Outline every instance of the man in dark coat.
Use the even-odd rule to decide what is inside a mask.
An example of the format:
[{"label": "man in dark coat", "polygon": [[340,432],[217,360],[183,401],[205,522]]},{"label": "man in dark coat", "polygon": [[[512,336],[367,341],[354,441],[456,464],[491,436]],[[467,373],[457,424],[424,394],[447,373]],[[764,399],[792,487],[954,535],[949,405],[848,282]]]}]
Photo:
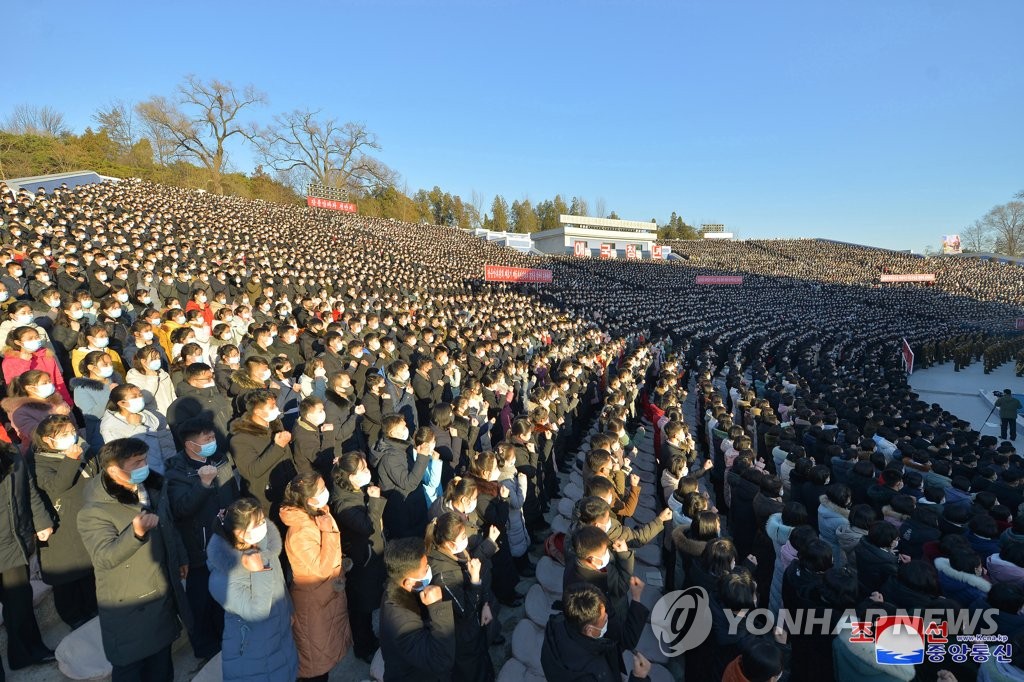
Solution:
[{"label": "man in dark coat", "polygon": [[228,425],[232,418],[232,403],[216,386],[212,368],[204,363],[194,363],[184,368],[184,381],[180,382],[176,388],[178,397],[167,407],[167,420],[178,447],[183,447],[179,432],[180,427],[189,421],[198,419],[212,423],[220,448],[226,448],[229,434]]},{"label": "man in dark coat", "polygon": [[179,613],[189,622],[181,581],[187,578],[189,563],[186,551],[175,529],[167,498],[165,480],[157,474],[149,474],[146,443],[133,437],[106,442],[99,454],[102,473],[91,485],[85,505],[78,516],[79,531],[95,570],[100,622],[104,652],[113,667],[113,679],[139,679],[168,682],[174,679],[171,646],[180,634]]},{"label": "man in dark coat", "polygon": [[180,451],[166,462],[167,495],[176,526],[188,555],[189,567],[185,590],[194,622],[189,638],[196,658],[205,659],[214,656],[220,649],[223,626],[223,610],[209,594],[209,570],[207,566],[206,547],[219,511],[226,508],[239,497],[238,486],[224,446],[219,445],[213,423],[194,419],[181,425],[179,435],[183,444]]},{"label": "man in dark coat", "polygon": [[265,513],[274,518],[272,505],[279,502],[286,485],[296,474],[290,451],[291,434],[285,430],[280,420],[274,392],[269,390],[256,390],[249,395],[249,407],[245,415],[235,420],[231,425],[232,433],[229,445],[231,455],[241,479],[241,492],[260,501]]},{"label": "man in dark coat", "polygon": [[422,682],[450,682],[455,659],[455,635],[454,616],[451,602],[442,600],[442,588],[429,584],[431,576],[422,538],[406,538],[389,543],[385,552],[385,562],[388,572],[388,586],[380,610],[380,639],[381,653],[386,661],[384,682],[393,682],[415,679]]},{"label": "man in dark coat", "polygon": [[[623,652],[636,648],[650,612],[639,600],[645,583],[634,577],[630,588],[633,598],[625,618],[619,622],[608,612],[605,598],[596,587],[586,584],[575,584],[563,594],[563,611],[551,616],[546,627],[541,654],[541,664],[546,678],[550,680],[586,680],[596,682],[619,682],[621,678]],[[634,662],[630,682],[647,678],[651,665],[643,655],[634,653]]]},{"label": "man in dark coat", "polygon": [[[421,483],[432,456],[417,454],[414,459],[410,457],[409,432],[401,416],[392,415],[384,419],[383,430],[385,435],[373,450],[369,464],[375,470],[382,494],[387,500],[383,516],[385,529],[390,539],[424,535],[427,522],[427,500]],[[433,457],[438,457],[435,450]]]}]

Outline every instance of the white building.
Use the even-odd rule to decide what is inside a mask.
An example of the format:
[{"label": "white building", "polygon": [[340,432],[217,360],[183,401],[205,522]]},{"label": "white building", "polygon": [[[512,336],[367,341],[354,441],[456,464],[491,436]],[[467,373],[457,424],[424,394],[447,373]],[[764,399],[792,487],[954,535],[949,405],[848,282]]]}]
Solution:
[{"label": "white building", "polygon": [[535,248],[545,254],[556,255],[573,254],[576,242],[585,242],[588,255],[595,256],[599,254],[602,244],[609,244],[617,257],[624,257],[627,245],[634,245],[638,252],[644,252],[643,258],[650,258],[653,246],[657,238],[657,226],[654,222],[633,221],[569,215],[560,215],[559,220],[561,227],[531,234]]}]

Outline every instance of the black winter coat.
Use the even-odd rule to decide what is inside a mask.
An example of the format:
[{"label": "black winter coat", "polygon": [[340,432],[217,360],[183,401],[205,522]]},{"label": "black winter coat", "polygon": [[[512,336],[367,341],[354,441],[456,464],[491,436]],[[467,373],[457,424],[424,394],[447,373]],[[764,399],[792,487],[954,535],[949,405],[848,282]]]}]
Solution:
[{"label": "black winter coat", "polygon": [[77,461],[59,452],[36,451],[33,456],[36,484],[47,507],[57,521],[54,531],[47,542],[39,544],[40,564],[44,581],[51,585],[60,585],[88,576],[94,571],[78,530],[77,517],[84,504],[87,484],[100,475],[100,469],[96,453],[85,451]]},{"label": "black winter coat", "polygon": [[407,682],[412,679],[421,682],[451,682],[456,650],[456,638],[452,603],[443,600],[427,606],[422,605],[418,594],[408,592],[398,587],[391,586],[382,601],[380,613],[380,641],[381,653],[387,662],[384,673],[384,682]]},{"label": "black winter coat", "polygon": [[[650,612],[641,603],[632,601],[622,624],[609,618],[608,629],[604,637],[594,639],[583,634],[567,623],[563,614],[553,615],[547,623],[541,653],[541,662],[545,678],[559,682],[621,682],[622,652],[636,648]],[[637,678],[631,674],[628,682],[637,682]]]},{"label": "black winter coat", "polygon": [[895,577],[898,569],[898,557],[886,549],[880,548],[863,539],[855,548],[856,567],[858,583],[858,598],[865,599],[873,592],[881,589],[889,579]]},{"label": "black winter coat", "polygon": [[52,520],[36,488],[31,483],[25,459],[7,445],[0,453],[0,572],[28,564],[28,560],[35,548],[35,532],[54,526]]},{"label": "black winter coat", "polygon": [[486,600],[482,584],[472,584],[468,570],[469,552],[464,552],[461,558],[457,559],[435,547],[427,554],[432,573],[432,584],[442,588],[443,600],[452,603],[455,627],[455,663],[451,680],[461,682],[487,682],[494,679],[494,669],[487,650],[487,629],[480,624],[481,611]]},{"label": "black winter coat", "polygon": [[382,493],[387,501],[383,515],[386,537],[393,538],[423,536],[427,522],[427,501],[421,482],[431,458],[420,454],[413,459],[409,453],[409,444],[389,438],[382,438],[372,454],[370,466],[375,469]]},{"label": "black winter coat", "polygon": [[180,382],[176,388],[178,397],[167,408],[167,422],[175,438],[175,443],[179,448],[183,446],[177,435],[179,428],[189,420],[198,419],[213,423],[219,448],[227,448],[229,432],[229,424],[233,416],[231,403],[217,387],[207,388],[197,388],[186,382]]},{"label": "black winter coat", "polygon": [[[191,459],[183,452],[179,452],[166,461],[166,477],[170,508],[179,534],[186,549],[190,566],[206,566],[206,549],[220,510],[225,509],[240,496],[239,489],[230,459],[220,451],[203,463]],[[197,470],[206,464],[216,466],[219,472],[209,488],[203,487]]]},{"label": "black winter coat", "polygon": [[330,503],[333,514],[340,530],[343,556],[352,560],[353,564],[346,576],[346,586],[349,610],[368,613],[379,607],[386,578],[383,555],[385,545],[382,517],[386,501],[384,497],[370,498],[362,489],[356,490],[347,485],[334,491]]}]

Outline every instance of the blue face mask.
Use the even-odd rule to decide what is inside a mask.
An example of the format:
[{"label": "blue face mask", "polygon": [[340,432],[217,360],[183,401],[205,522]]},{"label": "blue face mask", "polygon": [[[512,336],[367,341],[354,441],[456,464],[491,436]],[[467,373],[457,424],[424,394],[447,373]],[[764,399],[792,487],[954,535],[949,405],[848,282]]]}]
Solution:
[{"label": "blue face mask", "polygon": [[432,571],[429,565],[428,569],[425,577],[420,580],[416,581],[412,588],[413,592],[421,592],[428,586],[429,586],[432,580]]},{"label": "blue face mask", "polygon": [[130,479],[132,484],[137,485],[141,484],[148,478],[150,471],[149,465],[145,465],[130,472]]},{"label": "blue face mask", "polygon": [[201,445],[197,455],[203,458],[208,458],[212,456],[216,453],[217,449],[217,444],[216,440]]}]

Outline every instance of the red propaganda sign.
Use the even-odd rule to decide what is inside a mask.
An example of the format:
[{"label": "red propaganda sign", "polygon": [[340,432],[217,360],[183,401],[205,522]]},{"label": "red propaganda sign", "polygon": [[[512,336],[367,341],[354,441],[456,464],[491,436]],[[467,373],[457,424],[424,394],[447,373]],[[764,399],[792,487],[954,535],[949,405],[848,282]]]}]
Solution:
[{"label": "red propaganda sign", "polygon": [[1018,330],[1024,330],[1024,318],[1016,318],[1015,325],[1015,329]]},{"label": "red propaganda sign", "polygon": [[901,353],[903,357],[905,367],[908,375],[913,373],[914,357],[914,353],[904,337],[901,344]]},{"label": "red propaganda sign", "polygon": [[743,285],[743,276],[696,276],[695,283],[699,285]]},{"label": "red propaganda sign", "polygon": [[936,277],[935,274],[925,274],[884,274],[880,275],[880,281],[884,283],[915,282],[934,282]]},{"label": "red propaganda sign", "polygon": [[583,241],[574,241],[574,255],[577,257],[589,257],[589,251],[587,242]]},{"label": "red propaganda sign", "polygon": [[662,245],[654,244],[652,248],[652,257],[655,259],[662,259]]},{"label": "red propaganda sign", "polygon": [[538,283],[551,283],[553,279],[553,271],[542,269],[512,267],[495,265],[485,265],[484,281],[499,282]]},{"label": "red propaganda sign", "polygon": [[319,208],[338,211],[349,213],[357,213],[357,207],[355,203],[325,199],[317,197],[307,196],[307,207]]},{"label": "red propaganda sign", "polygon": [[602,243],[600,249],[600,259],[611,259],[611,245],[609,244]]},{"label": "red propaganda sign", "polygon": [[627,244],[625,249],[626,253],[626,259],[637,259],[638,257],[636,247],[636,245],[631,244]]}]

